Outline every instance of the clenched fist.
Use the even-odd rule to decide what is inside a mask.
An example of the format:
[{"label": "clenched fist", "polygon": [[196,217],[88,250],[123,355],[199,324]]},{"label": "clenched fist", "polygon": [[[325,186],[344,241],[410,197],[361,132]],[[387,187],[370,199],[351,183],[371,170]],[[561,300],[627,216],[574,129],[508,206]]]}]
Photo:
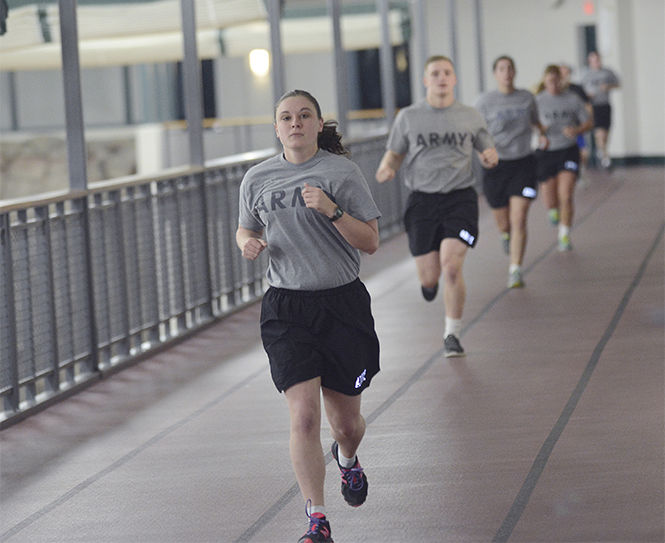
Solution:
[{"label": "clenched fist", "polygon": [[498,159],[498,154],[495,148],[488,148],[483,151],[480,155],[480,159],[482,164],[485,168],[494,168],[498,163],[499,157]]},{"label": "clenched fist", "polygon": [[242,248],[242,256],[250,260],[255,260],[260,254],[267,246],[267,242],[260,238],[250,237],[244,244]]}]

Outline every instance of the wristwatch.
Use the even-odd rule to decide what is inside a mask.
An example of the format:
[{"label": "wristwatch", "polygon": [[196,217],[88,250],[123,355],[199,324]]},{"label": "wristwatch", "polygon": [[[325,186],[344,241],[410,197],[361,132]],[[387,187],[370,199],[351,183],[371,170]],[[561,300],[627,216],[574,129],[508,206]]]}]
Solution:
[{"label": "wristwatch", "polygon": [[334,213],[332,217],[329,218],[330,222],[334,222],[341,218],[344,213],[344,211],[338,206],[337,206]]}]

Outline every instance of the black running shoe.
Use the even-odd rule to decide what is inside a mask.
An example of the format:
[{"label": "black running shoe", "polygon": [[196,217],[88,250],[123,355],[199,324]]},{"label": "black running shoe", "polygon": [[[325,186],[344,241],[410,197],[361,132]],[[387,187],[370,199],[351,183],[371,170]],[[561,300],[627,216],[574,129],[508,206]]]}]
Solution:
[{"label": "black running shoe", "polygon": [[329,523],[324,515],[320,513],[314,513],[310,515],[308,510],[309,500],[306,506],[306,513],[309,520],[309,527],[308,532],[301,537],[298,541],[298,543],[334,543],[334,542],[331,536],[331,531]]},{"label": "black running shoe", "polygon": [[353,507],[357,507],[363,504],[366,500],[368,489],[368,482],[363,470],[356,455],[356,464],[351,468],[345,468],[340,465],[338,459],[339,451],[339,444],[335,441],[332,446],[331,451],[333,456],[337,462],[340,470],[342,482],[341,485],[341,492],[346,502]]},{"label": "black running shoe", "polygon": [[433,287],[429,287],[421,286],[421,291],[424,299],[429,302],[434,300],[436,297],[438,290],[438,283]]},{"label": "black running shoe", "polygon": [[454,334],[450,334],[444,338],[444,351],[445,357],[460,357],[465,355],[464,349],[462,347],[457,337]]}]

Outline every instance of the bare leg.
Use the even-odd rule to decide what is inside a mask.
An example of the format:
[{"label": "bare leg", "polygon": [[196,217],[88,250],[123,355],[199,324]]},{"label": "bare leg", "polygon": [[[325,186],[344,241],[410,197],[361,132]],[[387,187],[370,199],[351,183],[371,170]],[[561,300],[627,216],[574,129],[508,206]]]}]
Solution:
[{"label": "bare leg", "polygon": [[313,505],[324,505],[324,490],[325,468],[324,458],[320,436],[321,414],[321,404],[320,399],[321,393],[320,378],[316,378],[296,384],[286,390],[285,394],[290,414],[290,452],[293,468],[304,500],[311,500]]},{"label": "bare leg", "polygon": [[415,256],[415,261],[420,282],[424,287],[431,288],[435,286],[438,282],[441,274],[441,270],[438,251],[432,251],[424,255]]},{"label": "bare leg", "polygon": [[509,205],[510,213],[510,229],[511,233],[510,246],[510,263],[516,265],[521,265],[525,251],[527,239],[527,215],[531,200],[518,196],[511,196]]},{"label": "bare leg", "polygon": [[589,152],[588,147],[585,147],[580,149],[580,153],[581,169],[582,171],[586,169],[589,161]]},{"label": "bare leg", "polygon": [[441,242],[440,261],[440,266],[443,271],[444,277],[444,289],[443,293],[445,306],[445,313],[448,318],[461,319],[464,307],[466,294],[466,289],[462,271],[464,261],[468,246],[461,241],[455,238],[446,238]]},{"label": "bare leg", "polygon": [[347,458],[353,458],[364,435],[366,426],[365,421],[360,413],[361,395],[353,396],[346,395],[326,388],[322,388],[326,414],[331,428],[332,437],[338,443],[341,454]]},{"label": "bare leg", "polygon": [[493,214],[498,228],[501,233],[511,233],[511,224],[509,218],[509,207],[500,208],[492,209]]},{"label": "bare leg", "polygon": [[570,227],[572,223],[574,211],[573,198],[576,176],[575,172],[563,171],[558,173],[558,195],[560,206],[560,220],[561,224]]},{"label": "bare leg", "polygon": [[607,150],[608,131],[603,128],[596,128],[594,131],[594,136],[596,147],[602,158],[608,157]]},{"label": "bare leg", "polygon": [[542,199],[545,206],[547,210],[553,209],[557,209],[559,206],[557,191],[557,180],[555,176],[545,181],[540,184],[540,190],[542,195]]}]

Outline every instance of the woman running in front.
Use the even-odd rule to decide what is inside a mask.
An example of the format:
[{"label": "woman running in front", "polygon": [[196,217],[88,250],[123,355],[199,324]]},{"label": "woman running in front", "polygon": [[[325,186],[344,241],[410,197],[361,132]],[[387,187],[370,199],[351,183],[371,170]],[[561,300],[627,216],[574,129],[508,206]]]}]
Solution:
[{"label": "woman running in front", "polygon": [[514,81],[516,71],[513,59],[505,55],[497,58],[493,64],[493,71],[497,84],[497,89],[486,93],[479,98],[475,106],[486,119],[488,129],[494,140],[499,159],[498,167],[484,171],[483,189],[499,230],[504,250],[509,256],[508,288],[524,287],[522,266],[527,240],[527,216],[530,205],[537,195],[536,162],[531,146],[533,130],[537,129],[540,133],[539,148],[545,149],[548,143],[544,128],[540,123],[535,99],[530,91],[515,88]]},{"label": "woman running in front", "polygon": [[573,199],[576,180],[579,172],[580,152],[577,143],[577,136],[589,130],[592,126],[592,120],[582,100],[570,90],[562,90],[560,69],[557,65],[550,65],[545,69],[543,80],[539,86],[536,100],[541,124],[547,128],[546,133],[549,143],[547,150],[536,150],[538,179],[541,184],[541,190],[551,223],[558,226],[558,251],[568,251],[572,249],[570,234],[574,211]]},{"label": "woman running in front", "polygon": [[375,332],[369,294],[359,278],[360,252],[374,253],[379,246],[378,221],[380,214],[359,167],[342,155],[347,155],[334,121],[323,121],[319,104],[311,94],[302,90],[293,90],[280,97],[275,109],[275,130],[283,148],[282,153],[249,169],[241,183],[239,221],[236,240],[244,258],[255,260],[264,250],[268,252],[267,280],[270,286],[263,299],[260,322],[263,345],[268,355],[272,377],[277,390],[284,393],[290,414],[290,456],[309,522],[308,530],[298,543],[329,543],[333,542],[324,504],[325,461],[320,436],[322,396],[333,439],[332,452],[342,475],[342,493],[349,506],[359,506],[366,500],[368,483],[356,453],[365,432],[365,421],[360,412],[361,394],[379,370],[379,343]]}]

